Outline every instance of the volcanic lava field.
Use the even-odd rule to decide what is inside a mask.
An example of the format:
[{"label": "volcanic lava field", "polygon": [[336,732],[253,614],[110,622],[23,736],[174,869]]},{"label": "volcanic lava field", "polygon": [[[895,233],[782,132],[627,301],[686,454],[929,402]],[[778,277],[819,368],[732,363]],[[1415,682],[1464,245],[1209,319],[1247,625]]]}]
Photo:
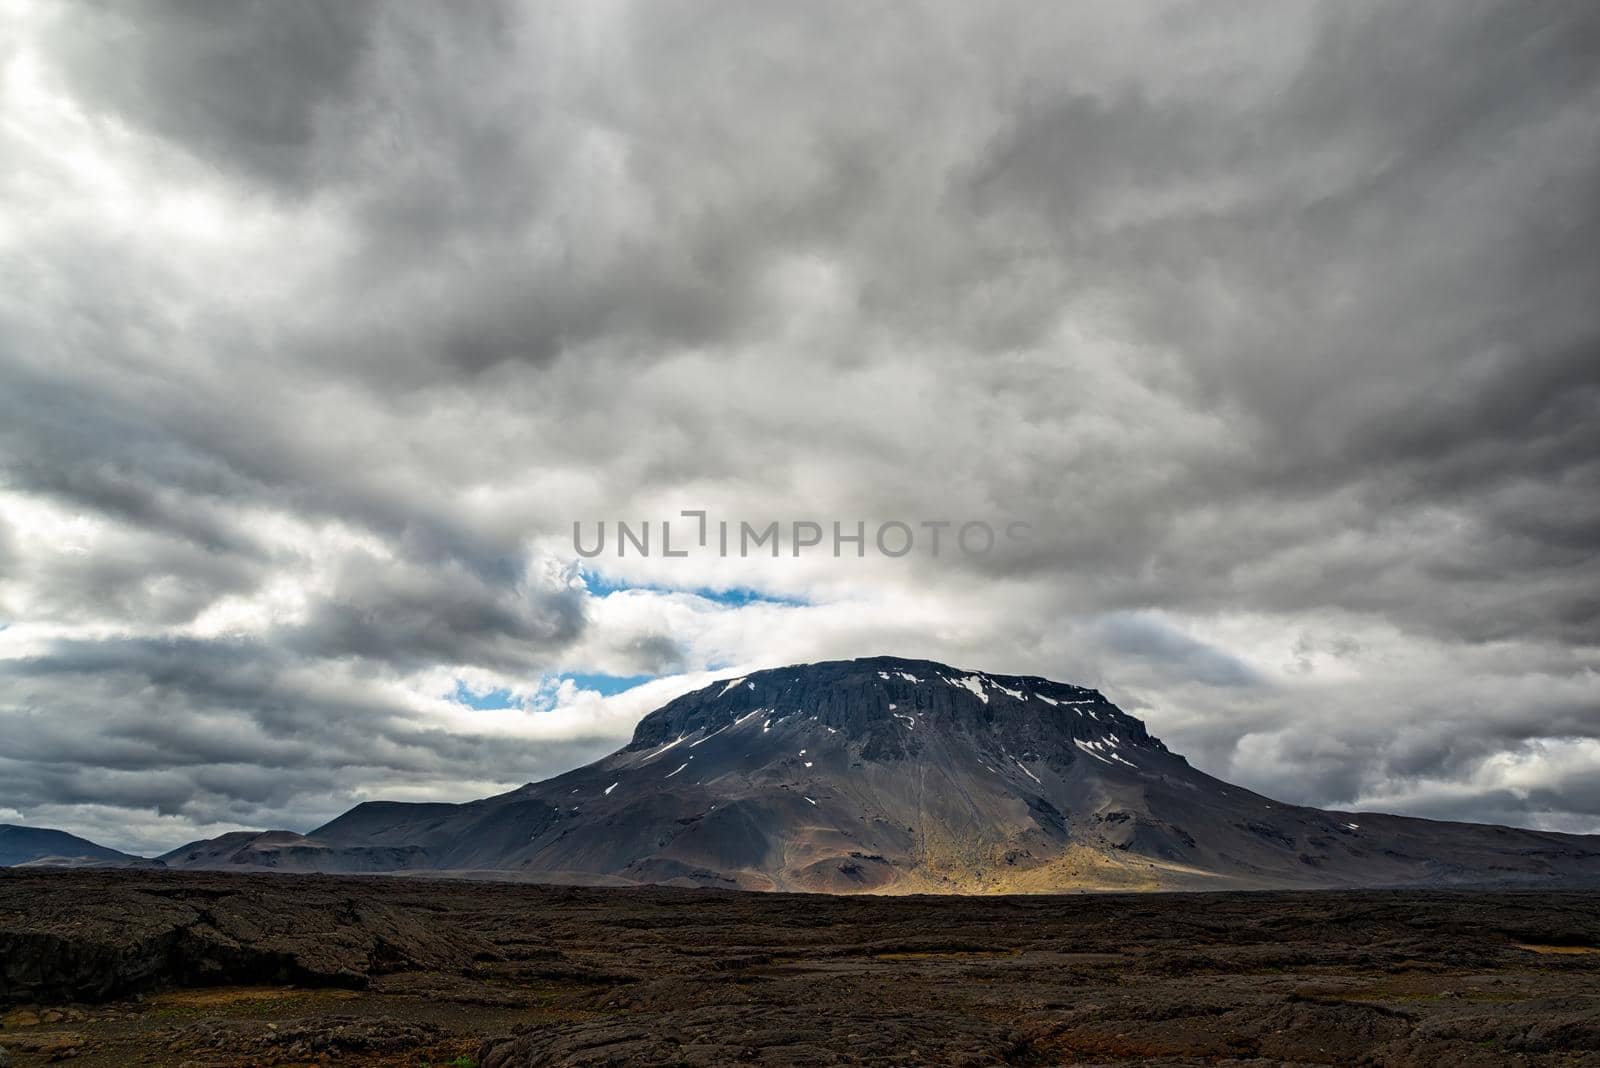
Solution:
[{"label": "volcanic lava field", "polygon": [[1331,892],[973,897],[784,895],[667,888],[601,889],[419,879],[133,871],[12,871],[0,872],[0,1042],[14,1067],[70,1059],[77,1065],[481,1065],[1136,1064],[1600,1065],[1600,894],[1577,892]]}]

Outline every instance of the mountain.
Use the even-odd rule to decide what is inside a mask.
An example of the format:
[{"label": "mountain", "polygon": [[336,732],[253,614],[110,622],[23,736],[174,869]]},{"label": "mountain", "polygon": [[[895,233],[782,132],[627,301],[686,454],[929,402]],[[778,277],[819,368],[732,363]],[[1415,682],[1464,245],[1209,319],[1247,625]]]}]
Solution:
[{"label": "mountain", "polygon": [[153,866],[155,862],[108,848],[60,830],[0,824],[0,867],[33,866],[76,867]]},{"label": "mountain", "polygon": [[978,893],[1110,889],[1493,885],[1600,885],[1600,838],[1286,805],[1199,772],[1095,690],[1038,678],[971,672],[931,662],[882,657],[780,668],[724,681],[679,698],[640,720],[630,744],[591,765],[494,797],[461,805],[367,802],[304,836],[287,832],[243,833],[185,847],[161,858],[173,867],[485,873],[499,877],[605,885],[660,883],[770,890]]},{"label": "mountain", "polygon": [[408,868],[429,866],[428,856],[417,846],[386,847],[357,845],[341,848],[285,829],[262,832],[234,832],[182,846],[158,858],[160,862],[170,867],[217,869],[233,868],[304,873],[326,872],[355,873],[391,872]]}]

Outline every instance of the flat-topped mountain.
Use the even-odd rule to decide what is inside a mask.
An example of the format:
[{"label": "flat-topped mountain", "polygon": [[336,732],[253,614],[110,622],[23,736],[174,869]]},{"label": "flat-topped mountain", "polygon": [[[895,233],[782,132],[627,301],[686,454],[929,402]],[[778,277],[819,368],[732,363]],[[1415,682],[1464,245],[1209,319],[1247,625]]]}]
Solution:
[{"label": "flat-topped mountain", "polygon": [[1286,805],[1197,771],[1097,691],[1041,678],[975,672],[926,661],[881,657],[779,668],[728,679],[678,698],[641,720],[628,746],[583,768],[488,799],[462,804],[365,803],[311,833],[241,833],[184,847],[160,858],[170,866],[300,871],[485,873],[500,877],[606,885],[657,883],[836,892],[1039,892],[1102,888],[1232,888],[1424,885],[1600,885],[1600,838]]}]

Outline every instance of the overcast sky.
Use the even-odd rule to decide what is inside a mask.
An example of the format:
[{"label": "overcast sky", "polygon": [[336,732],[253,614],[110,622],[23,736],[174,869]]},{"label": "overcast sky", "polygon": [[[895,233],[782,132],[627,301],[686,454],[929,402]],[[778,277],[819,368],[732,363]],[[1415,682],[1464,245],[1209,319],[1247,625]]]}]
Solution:
[{"label": "overcast sky", "polygon": [[[307,829],[365,798],[468,800],[562,771],[619,745],[640,715],[692,685],[757,666],[889,652],[1097,686],[1202,769],[1292,802],[1600,833],[1600,6],[1589,0],[1039,4],[696,3],[0,2],[0,821],[61,827],[118,847],[155,850],[238,827]],[[689,555],[577,556],[571,525],[671,519],[687,508],[736,523],[861,522],[1032,524],[988,553],[811,553],[723,558],[674,526]]]}]

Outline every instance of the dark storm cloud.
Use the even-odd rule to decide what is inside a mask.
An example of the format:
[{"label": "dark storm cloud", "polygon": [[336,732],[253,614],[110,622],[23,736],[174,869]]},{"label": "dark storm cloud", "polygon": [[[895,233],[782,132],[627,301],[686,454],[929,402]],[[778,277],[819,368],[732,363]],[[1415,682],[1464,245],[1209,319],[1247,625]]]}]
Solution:
[{"label": "dark storm cloud", "polygon": [[687,651],[682,644],[663,634],[649,634],[626,642],[616,652],[633,671],[643,674],[661,675],[684,671],[691,666]]},{"label": "dark storm cloud", "polygon": [[[251,488],[216,455],[148,422],[149,413],[136,410],[125,397],[117,396],[118,381],[100,379],[86,392],[82,382],[66,383],[60,373],[63,366],[40,353],[48,323],[13,324],[0,335],[10,359],[3,369],[6,391],[0,397],[0,444],[7,456],[6,483],[18,488],[67,500],[88,510],[117,518],[136,528],[172,535],[202,547],[250,555],[255,548],[250,537],[230,513],[216,507],[218,502],[247,495]],[[115,353],[125,345],[97,328],[86,340],[101,353]],[[116,309],[80,306],[71,310],[79,314],[107,315]],[[81,372],[95,374],[93,366],[79,366]],[[32,367],[21,361],[29,357],[40,362]]]},{"label": "dark storm cloud", "polygon": [[303,819],[326,818],[353,801],[360,781],[425,782],[470,768],[473,781],[508,781],[551,773],[606,750],[614,741],[598,732],[540,744],[503,735],[448,731],[419,723],[377,685],[381,680],[369,673],[308,672],[293,654],[256,642],[104,641],[57,644],[38,657],[11,663],[8,703],[0,709],[7,735],[0,805],[26,809],[43,804],[148,807],[163,815],[180,815],[198,824],[275,821],[288,811]]},{"label": "dark storm cloud", "polygon": [[[1137,280],[1122,291],[1144,338],[1170,345],[1182,371],[1166,381],[1197,406],[1222,412],[1248,449],[1186,463],[1182,493],[1237,507],[1257,551],[1307,546],[1301,529],[1274,540],[1260,518],[1276,508],[1318,506],[1310,521],[1343,525],[1335,494],[1352,493],[1367,523],[1404,528],[1403,517],[1433,506],[1460,512],[1463,531],[1412,566],[1428,569],[1487,556],[1476,595],[1465,599],[1418,596],[1429,582],[1386,554],[1409,547],[1381,530],[1355,561],[1328,561],[1328,582],[1303,569],[1286,604],[1281,575],[1248,596],[1275,607],[1345,604],[1474,641],[1541,631],[1558,640],[1591,645],[1595,590],[1578,575],[1600,542],[1589,505],[1599,486],[1600,334],[1588,294],[1600,290],[1600,223],[1584,203],[1597,180],[1592,109],[1600,76],[1590,61],[1600,19],[1582,5],[1478,10],[1468,19],[1435,4],[1399,10],[1355,6],[1325,11],[1302,69],[1283,91],[1231,106],[1225,99],[1069,96],[1027,103],[971,186],[978,212],[1031,220],[1096,270]],[[1240,592],[1236,574],[1209,591],[1170,517],[1139,502],[1139,512],[1102,520],[1127,525],[1111,550],[1117,563],[1172,556],[1159,601],[1209,607]],[[1124,213],[1195,190],[1215,194],[1152,217]],[[1524,603],[1528,580],[1543,586],[1541,597]]]},{"label": "dark storm cloud", "polygon": [[107,546],[86,560],[53,561],[31,577],[46,592],[35,604],[35,610],[61,620],[120,620],[171,626],[190,622],[220,597],[254,590],[264,574],[257,562],[146,536],[132,536],[116,547]]},{"label": "dark storm cloud", "polygon": [[1216,686],[1248,686],[1259,682],[1255,672],[1246,664],[1221,651],[1189,637],[1158,621],[1133,615],[1115,615],[1105,619],[1099,626],[1099,638],[1113,652],[1136,658],[1156,660],[1193,680]]},{"label": "dark storm cloud", "polygon": [[320,121],[325,111],[342,105],[365,60],[378,6],[368,0],[263,2],[259,0],[139,0],[129,3],[91,1],[64,8],[52,35],[53,50],[86,102],[131,125],[148,128],[225,171],[240,173],[288,192],[303,192],[316,181]]},{"label": "dark storm cloud", "polygon": [[1025,518],[1034,542],[992,555],[740,572],[811,603],[809,649],[850,656],[923,635],[909,653],[1091,681],[1172,727],[1206,766],[1297,801],[1392,799],[1415,810],[1580,821],[1595,811],[1573,768],[1600,733],[1595,677],[1600,531],[1600,126],[1600,9],[1585,3],[1164,4],[1127,9],[702,3],[458,6],[141,2],[27,8],[10,40],[0,194],[18,206],[0,229],[1,601],[9,627],[0,726],[8,807],[79,806],[88,827],[146,806],[199,824],[323,817],[369,782],[519,782],[600,742],[499,740],[438,725],[397,697],[485,671],[493,690],[564,668],[665,673],[761,657],[783,634],[641,599],[600,607],[534,546],[572,522],[721,504],[731,518]]},{"label": "dark storm cloud", "polygon": [[281,634],[282,644],[307,656],[368,658],[400,665],[426,666],[440,663],[498,668],[514,672],[539,665],[538,652],[560,648],[576,640],[584,626],[582,590],[543,591],[515,585],[514,576],[495,576],[488,580],[459,565],[436,563],[427,569],[364,558],[345,563],[333,592],[318,605],[306,621]]}]

